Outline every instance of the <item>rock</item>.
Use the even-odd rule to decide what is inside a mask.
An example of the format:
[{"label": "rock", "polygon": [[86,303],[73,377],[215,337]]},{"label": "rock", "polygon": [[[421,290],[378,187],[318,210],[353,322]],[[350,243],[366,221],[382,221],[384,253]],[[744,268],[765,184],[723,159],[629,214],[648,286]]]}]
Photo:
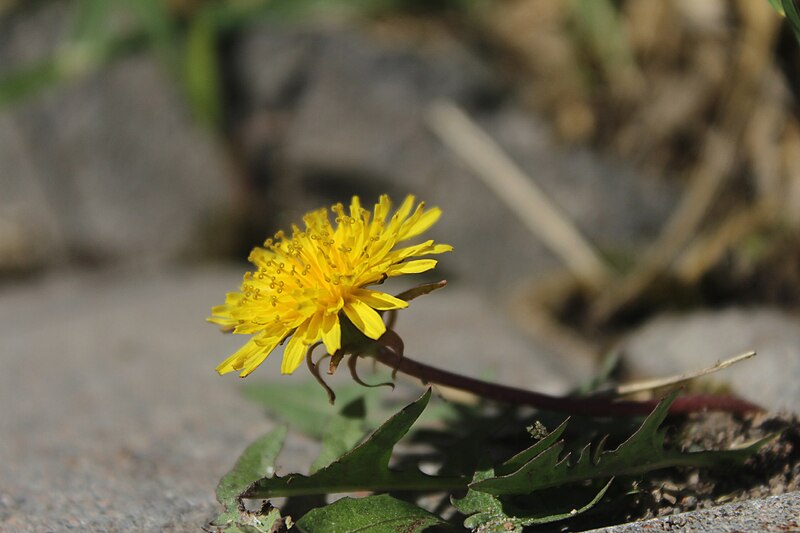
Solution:
[{"label": "rock", "polygon": [[65,42],[69,36],[74,18],[74,9],[66,2],[49,2],[11,10],[13,14],[7,14],[0,18],[0,77],[48,59],[59,50],[59,45]]},{"label": "rock", "polygon": [[[253,439],[275,425],[237,390],[243,382],[234,375],[217,376],[213,368],[245,341],[245,336],[223,335],[203,318],[241,281],[242,267],[149,273],[113,272],[47,277],[0,291],[0,351],[4,358],[0,381],[0,452],[0,531],[59,531],[71,528],[81,531],[196,531],[215,516],[214,490],[218,481]],[[558,392],[573,385],[573,370],[566,371],[547,359],[547,351],[530,344],[503,320],[502,315],[470,291],[454,285],[414,302],[398,319],[410,355],[428,363],[501,380]],[[315,456],[315,443],[294,434],[280,457],[279,472],[306,471]],[[275,353],[246,381],[250,383],[283,380],[310,381],[304,367],[290,378],[279,374],[281,354]],[[343,370],[334,377],[346,381],[350,376]]]},{"label": "rock", "polygon": [[632,334],[621,345],[625,363],[637,376],[654,377],[677,374],[710,366],[720,360],[753,350],[759,354],[755,357],[702,379],[707,381],[729,384],[735,393],[772,411],[797,411],[800,404],[800,384],[796,378],[800,370],[800,323],[796,317],[774,309],[731,309],[719,311],[702,311],[680,316],[664,316],[656,319]]},{"label": "rock", "polygon": [[0,376],[0,400],[13,407],[0,412],[0,528],[4,531],[59,531],[71,528],[82,531],[197,531],[215,512],[214,491],[216,483],[251,439],[272,427],[257,407],[244,400],[236,389],[239,381],[221,379],[212,371],[218,359],[237,345],[237,339],[222,335],[202,319],[239,274],[229,270],[145,275],[113,273],[52,278],[4,289],[0,294],[3,336],[4,371]]},{"label": "rock", "polygon": [[[291,208],[284,215],[285,223],[296,220],[307,210],[360,193],[367,204],[385,191],[399,198],[410,192],[444,209],[444,216],[430,235],[455,246],[457,253],[441,262],[448,275],[482,288],[490,299],[518,289],[519,280],[560,267],[558,262],[494,195],[427,129],[426,114],[432,102],[443,99],[457,102],[467,107],[489,134],[525,169],[578,226],[603,248],[627,249],[655,235],[675,201],[676,191],[643,179],[621,163],[601,159],[586,149],[561,149],[546,125],[519,105],[483,62],[457,42],[442,35],[414,44],[398,39],[389,40],[363,32],[336,29],[300,30],[259,26],[247,37],[240,53],[239,70],[259,73],[247,100],[261,106],[281,108],[290,115],[281,134],[271,130],[264,143],[250,141],[256,159],[260,151],[272,153],[281,163],[276,191]],[[264,72],[271,62],[279,66],[274,72]],[[281,100],[279,95],[291,94],[291,104]]]},{"label": "rock", "polygon": [[707,509],[593,530],[591,533],[636,533],[642,531],[708,531],[721,532],[758,531],[797,531],[800,527],[800,491],[766,498],[733,503]]},{"label": "rock", "polygon": [[566,394],[576,386],[593,378],[593,366],[589,360],[576,358],[565,359],[545,345],[521,334],[507,313],[482,297],[479,292],[454,284],[412,302],[411,307],[399,314],[396,330],[403,337],[406,356],[418,361],[468,375],[508,385],[554,394]]},{"label": "rock", "polygon": [[[28,231],[25,240],[34,242],[43,262],[53,264],[66,257],[143,262],[170,259],[196,248],[201,227],[210,215],[231,209],[231,190],[225,158],[213,137],[194,125],[175,82],[153,56],[139,55],[120,59],[92,74],[62,82],[0,112],[0,189],[11,192],[0,197],[0,223]],[[9,39],[11,51],[52,38],[46,31]],[[17,22],[22,26],[42,24],[58,34],[51,26],[57,21],[31,10],[32,22]],[[52,51],[50,45],[41,44],[40,48]]]}]

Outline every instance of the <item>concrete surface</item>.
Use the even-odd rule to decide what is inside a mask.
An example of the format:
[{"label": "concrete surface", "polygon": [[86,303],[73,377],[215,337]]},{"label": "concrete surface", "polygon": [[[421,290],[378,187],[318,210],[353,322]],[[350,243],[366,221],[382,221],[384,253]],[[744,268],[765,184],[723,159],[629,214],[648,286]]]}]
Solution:
[{"label": "concrete surface", "polygon": [[[215,485],[250,441],[273,426],[260,409],[237,391],[242,382],[234,376],[217,377],[213,367],[243,342],[245,338],[221,334],[204,320],[211,308],[239,283],[244,266],[223,268],[164,272],[104,272],[56,275],[0,288],[0,406],[0,527],[3,532],[52,531],[196,531],[216,514]],[[466,289],[454,285],[417,301],[400,317],[399,330],[405,333],[409,353],[419,353],[419,358],[477,375],[492,374],[511,383],[562,392],[588,371],[548,362],[549,354],[512,329],[507,320]],[[284,473],[309,466],[314,447],[298,436],[282,454],[279,467]],[[280,355],[276,353],[248,381],[279,379],[308,379],[303,374],[287,377],[279,376]],[[479,358],[464,358],[465,351],[485,354]]]}]

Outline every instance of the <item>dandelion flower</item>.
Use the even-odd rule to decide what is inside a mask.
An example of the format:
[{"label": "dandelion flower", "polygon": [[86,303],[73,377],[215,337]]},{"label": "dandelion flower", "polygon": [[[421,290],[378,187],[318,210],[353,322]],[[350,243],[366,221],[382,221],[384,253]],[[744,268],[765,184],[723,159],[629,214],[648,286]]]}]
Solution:
[{"label": "dandelion flower", "polygon": [[219,374],[240,370],[240,377],[248,376],[281,343],[291,336],[285,349],[280,372],[290,374],[300,365],[309,346],[321,340],[330,355],[342,348],[342,324],[347,320],[368,338],[378,340],[387,329],[378,312],[407,307],[407,302],[386,293],[365,288],[395,276],[425,272],[435,267],[437,260],[417,257],[450,251],[453,247],[430,240],[397,249],[398,244],[420,235],[437,221],[441,213],[439,208],[425,209],[423,201],[414,208],[415,198],[410,194],[390,219],[391,201],[384,194],[371,212],[363,208],[355,195],[347,212],[342,204],[334,205],[335,227],[330,223],[328,210],[323,208],[304,216],[305,230],[293,225],[291,237],[280,231],[262,247],[255,247],[248,258],[257,270],[245,274],[240,292],[228,293],[224,304],[213,308],[209,320],[234,333],[253,335],[246,344],[217,367]]}]

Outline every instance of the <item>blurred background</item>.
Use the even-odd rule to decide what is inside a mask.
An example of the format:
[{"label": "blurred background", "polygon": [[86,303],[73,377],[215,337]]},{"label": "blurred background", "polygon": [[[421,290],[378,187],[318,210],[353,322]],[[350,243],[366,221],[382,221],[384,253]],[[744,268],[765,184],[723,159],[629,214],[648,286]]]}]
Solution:
[{"label": "blurred background", "polygon": [[[240,0],[3,1],[0,5],[0,275],[6,283],[63,270],[180,265],[245,258],[247,250],[314,207],[362,195],[367,204],[384,191],[399,197],[410,192],[446,210],[435,236],[456,246],[458,257],[444,265],[450,278],[470,282],[497,300],[519,292],[523,280],[539,281],[562,269],[583,281],[582,287],[568,287],[551,302],[585,326],[604,327],[633,307],[641,320],[647,297],[672,300],[658,304],[715,305],[741,299],[791,305],[796,301],[797,244],[793,233],[800,219],[800,157],[796,99],[800,58],[791,29],[765,1],[509,1],[505,2],[364,0],[347,2]],[[577,239],[559,247],[541,221],[525,222],[525,206],[514,208],[492,182],[503,169],[477,171],[457,148],[464,129],[458,114],[488,139],[472,152],[504,152]],[[645,272],[648,281],[614,302],[602,298],[600,308],[584,300]],[[579,299],[580,316],[558,304]],[[651,291],[669,284],[669,297]]]},{"label": "blurred background", "polygon": [[[28,397],[16,413],[0,415],[6,464],[32,459],[35,450],[56,455],[50,468],[5,471],[0,507],[26,508],[25,495],[44,477],[63,475],[61,491],[80,493],[77,471],[96,481],[109,475],[81,462],[86,453],[108,453],[108,470],[130,461],[130,476],[145,462],[158,472],[177,461],[170,487],[196,495],[170,502],[165,515],[195,517],[210,512],[211,479],[227,468],[219,459],[264,428],[241,429],[240,398],[222,391],[212,368],[242,341],[219,335],[202,322],[211,307],[238,285],[248,251],[308,210],[360,195],[366,205],[386,191],[397,201],[410,192],[445,211],[431,236],[456,248],[441,259],[437,274],[451,282],[439,304],[425,304],[404,332],[412,354],[522,384],[561,393],[594,375],[607,353],[627,356],[612,362],[630,376],[678,371],[706,360],[777,342],[770,381],[800,365],[796,312],[800,296],[800,47],[790,24],[765,0],[509,0],[498,2],[475,0],[0,0],[0,323],[5,324],[0,359],[6,365],[3,402]],[[797,384],[787,382],[764,401],[779,409],[800,400]],[[78,442],[116,437],[120,416],[133,436],[117,448]],[[182,439],[190,439],[193,460],[213,464],[210,475],[189,470]],[[92,420],[65,419],[108,402],[117,399]],[[173,456],[158,446],[166,440],[177,446]],[[46,440],[75,443],[71,452]],[[91,492],[82,503],[97,506]]]}]

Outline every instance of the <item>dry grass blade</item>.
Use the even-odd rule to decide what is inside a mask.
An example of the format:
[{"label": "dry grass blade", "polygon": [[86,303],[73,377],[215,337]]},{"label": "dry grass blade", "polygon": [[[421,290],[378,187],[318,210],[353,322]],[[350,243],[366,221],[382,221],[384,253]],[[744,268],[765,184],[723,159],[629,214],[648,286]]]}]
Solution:
[{"label": "dry grass blade", "polygon": [[456,153],[497,196],[503,201],[531,232],[539,238],[561,259],[574,275],[589,286],[595,288],[601,286],[610,276],[609,270],[598,254],[570,220],[547,198],[532,178],[524,173],[485,132],[460,109],[451,103],[439,102],[432,107],[427,117],[430,126],[446,145]]},{"label": "dry grass blade", "polygon": [[688,372],[677,375],[640,381],[621,385],[614,388],[612,392],[604,391],[604,392],[618,396],[625,396],[647,391],[651,391],[665,387],[677,385],[727,368],[735,364],[755,356],[756,351],[750,351],[739,355],[716,363],[710,367],[698,370]]}]

